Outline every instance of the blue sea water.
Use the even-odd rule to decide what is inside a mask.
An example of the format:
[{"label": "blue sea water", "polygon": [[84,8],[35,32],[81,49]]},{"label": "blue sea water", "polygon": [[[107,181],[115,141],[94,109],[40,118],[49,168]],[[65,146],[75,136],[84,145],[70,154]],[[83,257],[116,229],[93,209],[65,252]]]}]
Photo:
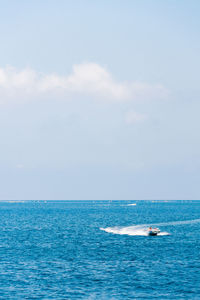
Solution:
[{"label": "blue sea water", "polygon": [[[200,299],[200,201],[153,202],[149,201],[136,201],[137,206],[131,206],[129,201],[59,201],[36,202],[32,201],[23,203],[0,203],[0,299]],[[162,233],[158,236],[152,237],[147,235],[146,228],[153,224],[160,227]]]}]

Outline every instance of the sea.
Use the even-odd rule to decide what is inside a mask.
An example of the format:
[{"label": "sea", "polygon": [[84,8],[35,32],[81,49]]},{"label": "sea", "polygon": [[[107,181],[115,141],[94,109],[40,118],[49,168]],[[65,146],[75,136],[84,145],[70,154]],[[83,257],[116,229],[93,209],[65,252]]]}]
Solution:
[{"label": "sea", "polygon": [[[37,201],[11,202],[0,202],[0,299],[132,299],[200,299],[200,201]],[[161,232],[156,236],[148,236],[148,226],[159,227]]]}]

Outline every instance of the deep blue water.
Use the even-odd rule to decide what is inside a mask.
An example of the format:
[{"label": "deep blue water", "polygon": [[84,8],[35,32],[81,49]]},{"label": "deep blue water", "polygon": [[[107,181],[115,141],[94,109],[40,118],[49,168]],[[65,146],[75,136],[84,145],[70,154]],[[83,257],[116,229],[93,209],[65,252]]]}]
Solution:
[{"label": "deep blue water", "polygon": [[[56,202],[0,203],[0,295],[0,299],[200,299],[200,201],[181,201],[161,203],[153,203],[149,201],[138,201],[136,206],[128,206],[128,201],[115,201],[111,202],[103,201],[86,201]],[[154,237],[145,236],[145,232],[147,225],[158,224],[161,231],[171,234]],[[103,228],[113,233],[107,232],[99,228]],[[147,224],[143,226],[134,225]]]}]

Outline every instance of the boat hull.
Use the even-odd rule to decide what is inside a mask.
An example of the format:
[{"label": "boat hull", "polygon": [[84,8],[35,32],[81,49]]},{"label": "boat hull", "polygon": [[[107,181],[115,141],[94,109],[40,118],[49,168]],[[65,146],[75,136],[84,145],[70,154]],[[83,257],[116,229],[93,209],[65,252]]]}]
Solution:
[{"label": "boat hull", "polygon": [[160,230],[158,229],[152,229],[151,231],[150,229],[148,235],[151,236],[157,236],[158,234],[159,232],[160,234]]},{"label": "boat hull", "polygon": [[156,236],[158,233],[159,232],[149,232],[149,236]]}]

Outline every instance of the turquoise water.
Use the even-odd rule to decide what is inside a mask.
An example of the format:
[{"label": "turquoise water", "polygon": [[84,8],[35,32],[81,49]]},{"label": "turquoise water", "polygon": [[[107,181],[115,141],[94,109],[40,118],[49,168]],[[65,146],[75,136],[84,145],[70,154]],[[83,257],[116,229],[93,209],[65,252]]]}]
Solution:
[{"label": "turquoise water", "polygon": [[[0,203],[0,231],[0,299],[7,299],[162,299],[200,299],[200,201],[182,201],[159,203],[147,201],[138,201],[136,206],[130,206],[130,201],[104,201],[56,202]],[[153,223],[161,229],[161,235],[154,237],[147,236],[146,228]]]}]

